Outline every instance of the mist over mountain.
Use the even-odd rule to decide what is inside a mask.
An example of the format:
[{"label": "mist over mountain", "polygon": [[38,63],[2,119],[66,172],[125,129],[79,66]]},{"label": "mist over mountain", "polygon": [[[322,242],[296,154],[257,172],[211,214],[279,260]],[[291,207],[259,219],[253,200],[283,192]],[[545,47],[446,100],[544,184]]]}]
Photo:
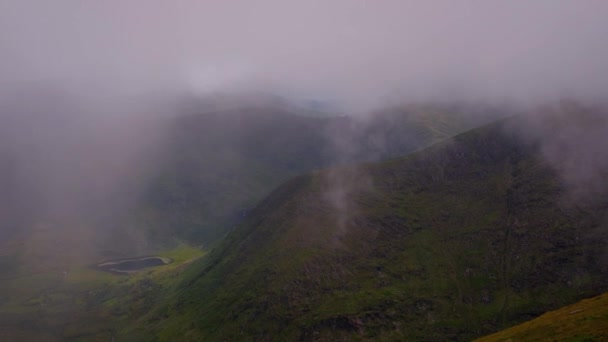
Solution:
[{"label": "mist over mountain", "polygon": [[[298,177],[286,182],[258,205],[244,223],[228,235],[210,254],[181,273],[181,281],[165,289],[169,294],[150,311],[145,305],[146,322],[125,329],[143,340],[152,336],[187,336],[186,340],[208,339],[367,340],[468,340],[534,317],[543,312],[607,290],[605,247],[608,236],[605,218],[608,203],[606,193],[595,197],[593,202],[565,202],[569,190],[549,161],[543,160],[543,144],[523,141],[511,127],[524,118],[519,117],[488,125],[405,157],[383,162],[330,169]],[[349,187],[340,200],[349,201],[340,208],[331,203],[335,198],[326,196],[336,178]],[[151,289],[151,297],[164,292]]]},{"label": "mist over mountain", "polygon": [[[608,291],[606,198],[608,186],[608,30],[606,1],[519,0],[500,3],[477,0],[449,1],[350,0],[162,1],[0,0],[0,341],[168,340],[278,340],[465,340],[494,332],[579,300]],[[579,327],[581,339],[603,340],[607,335],[588,335]]]},{"label": "mist over mountain", "polygon": [[82,225],[81,229],[95,232],[101,250],[112,244],[115,253],[144,253],[153,243],[170,244],[176,238],[206,244],[213,243],[245,217],[250,209],[276,186],[295,175],[330,166],[397,157],[509,113],[497,107],[450,104],[410,105],[379,110],[365,118],[356,118],[306,108],[280,97],[257,94],[231,94],[202,97],[169,94],[153,100],[141,96],[134,100],[155,102],[156,106],[122,102],[115,107],[116,112],[99,112],[92,102],[71,93],[40,87],[37,91],[25,90],[3,100],[1,121],[3,129],[2,179],[7,189],[1,196],[6,205],[2,222],[5,233],[28,230],[40,223],[54,223],[57,236],[64,234],[60,226]]}]

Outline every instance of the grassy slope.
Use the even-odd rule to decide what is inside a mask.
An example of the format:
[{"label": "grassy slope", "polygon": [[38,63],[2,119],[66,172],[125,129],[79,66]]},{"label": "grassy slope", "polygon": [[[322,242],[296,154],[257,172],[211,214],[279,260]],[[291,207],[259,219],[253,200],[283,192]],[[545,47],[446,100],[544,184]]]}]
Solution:
[{"label": "grassy slope", "polygon": [[[530,319],[544,312],[606,290],[608,275],[603,264],[597,263],[607,240],[606,232],[598,229],[606,212],[606,199],[595,205],[568,206],[563,204],[563,193],[555,174],[536,157],[533,147],[522,146],[498,124],[466,134],[407,158],[353,168],[331,170],[297,178],[280,187],[253,211],[246,222],[228,236],[211,254],[188,269],[178,288],[166,298],[166,303],[131,327],[147,340],[170,341],[178,335],[190,340],[208,339],[217,340],[275,339],[334,340],[378,339],[467,340]],[[328,199],[337,193],[347,194],[337,208]],[[338,208],[347,208],[348,216],[340,216]]]},{"label": "grassy slope", "polygon": [[[153,298],[170,286],[185,266],[204,254],[201,250],[183,245],[174,249],[158,254],[175,260],[172,264],[147,270],[132,276],[122,276],[96,271],[84,264],[75,262],[63,272],[59,272],[55,266],[46,269],[39,265],[36,274],[18,274],[8,279],[1,279],[0,284],[0,340],[5,341],[109,341],[120,326],[130,323],[130,313],[135,311],[140,312],[154,304]],[[49,260],[49,265],[60,264],[61,260],[54,262]]]},{"label": "grassy slope", "polygon": [[548,312],[535,319],[488,336],[476,340],[477,342],[518,341],[578,341],[583,342],[604,341],[608,340],[608,292],[599,296],[584,300],[557,310]]},{"label": "grassy slope", "polygon": [[[230,226],[234,213],[250,207],[273,187],[291,175],[318,167],[327,149],[324,128],[331,119],[305,118],[272,112],[267,114],[253,113],[248,120],[233,122],[234,127],[248,132],[237,132],[241,140],[229,142],[221,149],[217,149],[208,133],[225,134],[221,130],[206,126],[207,121],[196,115],[178,124],[174,149],[149,198],[153,203],[137,212],[139,223],[172,235],[181,229],[190,231],[209,230],[211,236],[221,236]],[[161,277],[157,270],[130,278],[119,277],[91,270],[86,266],[100,259],[99,236],[77,224],[55,227],[50,223],[35,223],[27,230],[15,235],[0,246],[0,332],[0,340],[93,340],[97,338],[105,341],[131,314],[144,312],[156,303],[153,297],[168,291],[174,284],[178,270]],[[392,113],[389,121],[372,126],[373,134],[382,134],[389,124],[393,134],[414,135],[413,140],[403,140],[400,145],[385,153],[402,153],[445,137],[449,134],[465,129],[478,122],[478,118],[463,118],[456,115],[448,120],[445,113],[410,109],[411,116],[404,112]],[[135,249],[131,241],[118,236],[109,247],[101,243],[115,258]],[[354,158],[383,157],[377,150],[370,150],[366,139],[361,149],[362,155]],[[125,228],[116,224],[113,214],[109,223],[100,226]],[[372,136],[366,132],[354,132],[356,136]],[[258,125],[249,126],[253,119],[261,119]],[[2,216],[0,226],[10,221]],[[172,270],[179,262],[162,269]],[[210,164],[222,167],[209,168]]]}]

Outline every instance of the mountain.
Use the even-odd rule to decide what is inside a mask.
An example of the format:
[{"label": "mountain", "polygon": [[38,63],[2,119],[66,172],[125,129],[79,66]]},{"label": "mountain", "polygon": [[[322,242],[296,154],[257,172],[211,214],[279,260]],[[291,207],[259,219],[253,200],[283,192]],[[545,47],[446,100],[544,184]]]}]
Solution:
[{"label": "mountain", "polygon": [[213,111],[195,102],[184,108],[170,126],[165,151],[155,173],[147,184],[137,207],[129,210],[130,224],[142,227],[154,241],[166,241],[174,237],[209,245],[223,236],[246,217],[255,204],[283,182],[295,176],[332,165],[381,160],[406,154],[482,124],[505,113],[484,108],[476,111],[458,105],[424,105],[395,107],[377,112],[368,119],[339,116],[324,116],[282,103],[268,103],[212,107]]},{"label": "mountain", "polygon": [[332,168],[297,177],[283,184],[252,210],[245,220],[206,256],[183,271],[174,286],[154,294],[161,297],[153,310],[147,307],[142,318],[128,327],[129,333],[145,340],[171,340],[178,336],[186,340],[469,340],[533,318],[545,312],[608,290],[608,274],[604,260],[608,232],[603,227],[608,207],[608,199],[604,194],[593,201],[571,202],[558,174],[542,157],[538,142],[522,140],[514,127],[523,124],[512,118],[475,130],[406,157],[383,162]]},{"label": "mountain", "polygon": [[[321,113],[271,97],[255,96],[244,98],[228,96],[210,99],[191,98],[176,94],[137,97],[115,107],[103,105],[103,100],[90,101],[50,87],[25,89],[0,96],[0,209],[0,274],[14,273],[20,267],[5,267],[25,253],[21,246],[42,230],[48,230],[57,240],[71,240],[75,232],[82,232],[82,245],[92,256],[111,257],[146,254],[186,241],[199,245],[211,246],[246,217],[255,204],[282,182],[296,175],[331,165],[404,154],[478,125],[487,120],[485,116],[473,115],[455,105],[415,106],[395,108],[377,115],[370,121]],[[391,137],[383,141],[383,135],[391,130]]]},{"label": "mountain", "polygon": [[[489,113],[486,107],[476,110],[451,104],[394,107],[374,114],[371,118],[328,116],[283,104],[262,103],[211,107],[199,103],[177,110],[162,99],[149,112],[123,117],[96,116],[105,108],[88,107],[64,94],[49,96],[43,102],[35,93],[8,102],[0,100],[0,186],[4,191],[0,195],[0,320],[0,340],[20,341],[39,340],[111,340],[120,326],[153,309],[157,302],[172,292],[171,285],[179,281],[189,260],[203,253],[237,225],[249,218],[256,203],[284,181],[294,176],[332,165],[345,165],[403,155],[482,123],[505,112]],[[91,267],[104,259],[139,256],[157,253],[174,260],[173,264],[126,277],[102,273]],[[186,240],[198,247],[185,247],[175,241]],[[331,196],[338,199],[343,195],[338,191]]]}]

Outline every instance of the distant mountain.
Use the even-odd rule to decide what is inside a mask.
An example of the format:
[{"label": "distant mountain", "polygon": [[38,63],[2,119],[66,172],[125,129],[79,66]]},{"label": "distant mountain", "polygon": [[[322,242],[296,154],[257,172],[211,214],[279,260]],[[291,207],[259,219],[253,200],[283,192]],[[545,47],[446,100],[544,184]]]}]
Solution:
[{"label": "distant mountain", "polygon": [[555,171],[541,157],[540,147],[533,141],[524,143],[511,127],[522,123],[513,118],[475,130],[406,157],[378,163],[328,169],[297,177],[283,184],[251,211],[241,225],[230,233],[210,254],[192,265],[182,273],[175,288],[166,288],[159,305],[128,328],[149,340],[172,340],[177,336],[186,340],[430,340],[434,341],[469,340],[530,319],[547,311],[608,290],[608,271],[604,262],[608,232],[603,226],[608,209],[608,198],[604,195],[588,202],[572,203],[567,201],[566,190]]},{"label": "distant mountain", "polygon": [[135,213],[134,224],[144,228],[153,240],[166,241],[169,236],[207,244],[214,242],[246,217],[255,204],[281,183],[293,176],[334,165],[379,160],[401,156],[449,137],[505,114],[487,109],[475,111],[465,107],[451,106],[419,106],[397,107],[379,112],[368,118],[322,115],[280,102],[266,102],[243,105],[211,104],[194,102],[182,106],[182,113],[173,122],[166,144],[167,148],[155,174],[148,183],[138,209],[129,211]]}]

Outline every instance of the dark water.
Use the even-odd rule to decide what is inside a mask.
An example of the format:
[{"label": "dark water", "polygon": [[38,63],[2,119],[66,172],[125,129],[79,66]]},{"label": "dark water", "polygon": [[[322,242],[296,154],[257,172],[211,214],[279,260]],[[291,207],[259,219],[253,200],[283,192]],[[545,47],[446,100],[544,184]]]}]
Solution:
[{"label": "dark water", "polygon": [[128,273],[138,271],[146,268],[166,265],[162,258],[158,257],[145,257],[145,258],[117,260],[104,262],[97,265],[96,266],[97,269],[104,271],[119,273]]}]

